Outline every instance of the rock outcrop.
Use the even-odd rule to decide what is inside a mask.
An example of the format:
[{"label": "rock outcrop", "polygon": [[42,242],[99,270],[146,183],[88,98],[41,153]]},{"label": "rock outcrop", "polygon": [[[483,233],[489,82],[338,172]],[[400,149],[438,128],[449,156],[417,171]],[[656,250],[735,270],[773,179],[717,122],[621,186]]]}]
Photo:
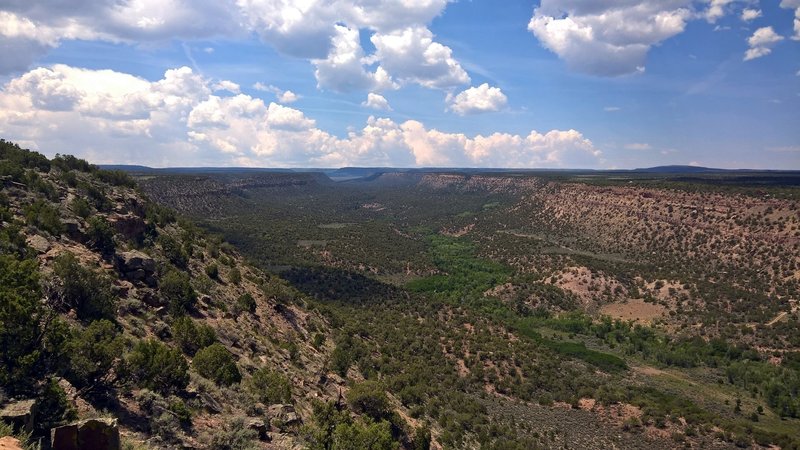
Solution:
[{"label": "rock outcrop", "polygon": [[12,425],[15,430],[21,430],[27,432],[31,432],[33,429],[36,405],[36,401],[32,399],[18,401],[7,404],[0,412],[0,420]]},{"label": "rock outcrop", "polygon": [[121,446],[120,436],[116,419],[90,419],[84,421],[51,429],[51,446],[52,450],[80,450],[84,449],[101,450],[120,450]]}]

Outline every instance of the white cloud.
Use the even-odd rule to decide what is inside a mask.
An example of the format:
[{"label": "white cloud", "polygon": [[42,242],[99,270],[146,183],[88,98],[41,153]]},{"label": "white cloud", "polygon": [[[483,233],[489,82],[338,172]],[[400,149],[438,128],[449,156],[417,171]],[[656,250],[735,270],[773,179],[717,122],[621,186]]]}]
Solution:
[{"label": "white cloud", "polygon": [[624,146],[624,148],[628,150],[641,151],[651,150],[652,148],[651,144],[645,143],[631,143]]},{"label": "white cloud", "polygon": [[[26,69],[37,58],[67,39],[98,40],[136,44],[219,37],[246,37],[253,33],[282,53],[313,61],[319,87],[336,91],[366,90],[375,92],[399,87],[396,79],[433,88],[447,88],[468,83],[469,77],[452,55],[451,49],[435,41],[427,25],[444,10],[450,0],[200,0],[189,2],[182,0],[99,0],[95,2],[65,2],[61,0],[26,2],[16,0],[0,7],[0,49],[5,57],[0,60],[0,74]],[[381,48],[374,54],[366,56],[360,40],[360,33],[369,33]],[[203,51],[213,52],[212,46]]]},{"label": "white cloud", "polygon": [[363,129],[338,137],[316,127],[315,121],[298,110],[241,94],[229,96],[215,95],[212,90],[213,84],[186,67],[167,71],[161,80],[150,81],[119,72],[89,70],[57,65],[50,68],[35,69],[12,79],[0,88],[0,133],[7,139],[28,143],[50,154],[57,152],[75,153],[97,163],[134,163],[160,166],[173,165],[343,166],[347,165],[543,167],[598,167],[601,154],[578,130],[533,132],[526,135],[499,134],[470,136],[431,129],[412,119],[399,124],[389,119],[370,118]]},{"label": "white cloud", "polygon": [[239,85],[231,81],[227,80],[221,80],[213,86],[213,91],[227,91],[236,94],[240,93],[241,90]]},{"label": "white cloud", "polygon": [[486,83],[476,87],[472,87],[463,91],[454,97],[449,97],[449,109],[462,116],[470,114],[498,111],[507,105],[507,97],[498,87],[491,87]]},{"label": "white cloud", "polygon": [[684,31],[687,21],[693,17],[690,0],[612,0],[608,1],[542,0],[541,5],[535,9],[528,27],[544,47],[557,54],[572,70],[602,76],[615,76],[643,72],[647,54],[651,47]]},{"label": "white cloud", "polygon": [[277,101],[282,104],[290,104],[295,102],[299,100],[300,96],[290,90],[283,90],[275,86],[271,85],[266,85],[260,82],[256,82],[253,86],[253,88],[259,91],[273,93],[275,96]]},{"label": "white cloud", "polygon": [[782,0],[780,4],[781,8],[790,9],[795,9],[794,28],[794,34],[792,37],[793,40],[800,40],[800,0]]},{"label": "white cloud", "polygon": [[366,101],[362,103],[362,106],[373,109],[377,110],[390,111],[392,110],[387,99],[381,95],[373,93],[369,93]]},{"label": "white cloud", "polygon": [[750,48],[745,53],[744,60],[746,61],[762,57],[770,54],[774,45],[784,39],[784,37],[777,34],[771,26],[759,28],[747,41]]},{"label": "white cloud", "polygon": [[382,33],[376,33],[371,37],[371,41],[377,49],[373,59],[380,62],[380,67],[402,83],[415,83],[432,88],[448,88],[470,83],[470,77],[457,61],[453,58],[451,49],[433,40],[434,36],[432,32],[425,27],[417,26],[394,31],[386,34]]},{"label": "white cloud", "polygon": [[715,23],[719,19],[723,17],[727,14],[727,9],[728,5],[734,2],[734,0],[709,0],[709,6],[704,15],[706,19],[709,23]]},{"label": "white cloud", "polygon": [[607,112],[617,112],[622,110],[622,108],[621,107],[613,106],[606,106],[608,107],[604,107],[604,111]]},{"label": "white cloud", "polygon": [[762,17],[762,11],[758,9],[745,8],[741,14],[741,20],[745,22],[749,22],[758,18]]}]

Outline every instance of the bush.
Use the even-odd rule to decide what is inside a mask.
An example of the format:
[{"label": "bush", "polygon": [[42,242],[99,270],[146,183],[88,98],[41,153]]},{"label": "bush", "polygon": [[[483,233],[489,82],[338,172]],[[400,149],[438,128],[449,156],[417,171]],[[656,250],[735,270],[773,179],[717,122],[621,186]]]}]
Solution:
[{"label": "bush", "polygon": [[197,300],[197,296],[190,283],[189,275],[172,269],[160,280],[159,290],[169,304],[169,311],[174,316],[182,316],[193,309]]},{"label": "bush", "polygon": [[88,221],[87,236],[91,247],[104,255],[112,255],[115,251],[114,231],[113,230],[106,220],[98,216],[93,216]]},{"label": "bush", "polygon": [[42,391],[38,397],[36,412],[36,422],[37,432],[40,434],[48,433],[51,428],[56,427],[77,419],[77,413],[68,399],[65,392],[59,385],[55,379],[51,379],[45,383]]},{"label": "bush", "polygon": [[91,208],[88,202],[84,199],[80,197],[75,197],[71,203],[70,207],[75,214],[80,217],[86,219],[91,213]]},{"label": "bush", "polygon": [[239,269],[234,267],[229,271],[228,278],[229,282],[235,285],[237,285],[242,282],[241,281],[241,274],[239,270]]},{"label": "bush", "polygon": [[387,418],[391,415],[392,410],[387,396],[382,386],[378,383],[374,381],[365,381],[354,386],[347,394],[347,400],[352,410],[360,414],[364,414],[376,420]]},{"label": "bush", "polygon": [[286,377],[276,372],[270,370],[266,368],[262,368],[253,373],[252,377],[246,381],[246,386],[256,400],[267,405],[279,403],[287,403],[291,401],[291,385]]},{"label": "bush", "polygon": [[55,236],[60,235],[64,229],[58,210],[45,201],[41,200],[37,200],[25,207],[24,212],[27,224],[34,226]]},{"label": "bush", "polygon": [[113,319],[116,311],[115,298],[112,293],[110,284],[108,280],[90,269],[82,267],[75,256],[70,253],[65,253],[57,258],[54,265],[54,272],[60,279],[62,283],[62,299],[65,306],[75,310],[79,319],[86,322],[98,319]]},{"label": "bush", "polygon": [[108,388],[116,381],[115,377],[119,373],[118,362],[124,348],[124,341],[120,336],[114,324],[106,320],[99,320],[93,322],[83,330],[76,331],[66,345],[66,349],[70,362],[67,373],[67,377],[72,384],[81,389],[90,390]]},{"label": "bush", "polygon": [[209,346],[216,342],[217,338],[213,328],[205,324],[196,324],[190,317],[181,317],[174,322],[172,326],[172,333],[176,343],[185,353],[191,356],[196,354],[200,350]]},{"label": "bush", "polygon": [[170,236],[166,235],[162,235],[158,237],[158,242],[161,246],[165,256],[168,260],[178,268],[185,269],[188,263],[188,256],[186,253],[176,240]]},{"label": "bush", "polygon": [[251,314],[255,313],[257,305],[255,300],[251,294],[245,293],[236,300],[236,315],[241,312],[247,312]]},{"label": "bush", "polygon": [[37,263],[32,260],[18,261],[9,256],[0,254],[0,384],[11,394],[31,388],[35,379],[33,375],[38,367],[38,363],[42,355],[39,336],[41,332],[40,325],[44,318],[44,312],[40,304],[40,292]]},{"label": "bush", "polygon": [[227,386],[237,383],[241,381],[241,375],[237,367],[232,354],[222,344],[216,343],[198,351],[192,362],[192,366],[198,374],[213,381],[218,385]]},{"label": "bush", "polygon": [[214,280],[217,280],[219,276],[219,270],[217,264],[213,263],[206,266],[205,271],[206,275],[210,278]]},{"label": "bush", "polygon": [[211,442],[208,448],[211,450],[254,450],[261,448],[257,443],[258,435],[256,431],[248,428],[243,419],[237,418],[226,424],[222,430],[215,432],[212,437]]},{"label": "bush", "polygon": [[137,386],[150,389],[164,394],[168,394],[185,388],[189,383],[188,365],[179,350],[171,348],[156,340],[151,340],[138,341],[129,355],[126,363],[127,373],[130,378]]}]

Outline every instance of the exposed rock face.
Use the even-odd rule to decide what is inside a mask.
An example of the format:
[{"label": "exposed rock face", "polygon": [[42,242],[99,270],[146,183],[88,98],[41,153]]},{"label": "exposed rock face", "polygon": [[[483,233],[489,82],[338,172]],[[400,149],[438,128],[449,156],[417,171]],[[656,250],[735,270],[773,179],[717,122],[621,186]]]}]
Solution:
[{"label": "exposed rock face", "polygon": [[288,426],[300,424],[302,421],[299,415],[297,414],[293,405],[283,404],[276,404],[268,407],[268,415],[270,419],[276,419],[285,426]]},{"label": "exposed rock face", "polygon": [[55,428],[51,432],[51,446],[53,450],[80,450],[84,449],[101,450],[120,450],[121,446],[120,436],[116,419],[90,419],[77,423]]},{"label": "exposed rock face", "polygon": [[156,282],[153,276],[156,268],[155,260],[149,256],[136,250],[117,254],[117,267],[126,279],[136,282],[137,281],[146,283],[147,285],[154,286]]},{"label": "exposed rock face", "polygon": [[116,232],[124,236],[128,239],[134,241],[139,241],[144,234],[147,228],[145,221],[141,217],[131,214],[124,215],[114,215],[109,218],[109,222]]},{"label": "exposed rock face", "polygon": [[83,242],[87,239],[85,235],[81,229],[81,225],[77,220],[73,219],[66,219],[61,221],[64,226],[65,231],[64,233],[67,237],[78,242]]},{"label": "exposed rock face", "polygon": [[7,423],[11,424],[15,430],[23,430],[30,433],[33,429],[35,412],[35,406],[36,400],[31,399],[13,402],[5,406],[0,413],[0,420]]},{"label": "exposed rock face", "polygon": [[5,436],[7,437],[0,438],[0,450],[24,450],[19,440],[9,436]]},{"label": "exposed rock face", "polygon": [[38,235],[32,235],[26,240],[28,245],[39,253],[43,254],[47,252],[51,247],[50,243],[45,237]]},{"label": "exposed rock face", "polygon": [[268,428],[263,420],[254,418],[247,421],[247,428],[251,429],[257,432],[258,436],[260,440],[269,442],[270,440],[268,433]]}]

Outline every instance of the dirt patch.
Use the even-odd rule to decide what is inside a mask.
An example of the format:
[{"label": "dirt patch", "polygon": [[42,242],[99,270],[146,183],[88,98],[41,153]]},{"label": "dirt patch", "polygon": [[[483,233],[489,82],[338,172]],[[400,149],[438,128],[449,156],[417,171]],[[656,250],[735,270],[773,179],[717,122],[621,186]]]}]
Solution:
[{"label": "dirt patch", "polygon": [[603,305],[600,309],[601,314],[609,316],[613,318],[627,321],[630,320],[646,324],[650,324],[655,320],[664,317],[668,312],[667,308],[659,304],[645,302],[641,299],[635,299],[622,303],[614,303]]}]

